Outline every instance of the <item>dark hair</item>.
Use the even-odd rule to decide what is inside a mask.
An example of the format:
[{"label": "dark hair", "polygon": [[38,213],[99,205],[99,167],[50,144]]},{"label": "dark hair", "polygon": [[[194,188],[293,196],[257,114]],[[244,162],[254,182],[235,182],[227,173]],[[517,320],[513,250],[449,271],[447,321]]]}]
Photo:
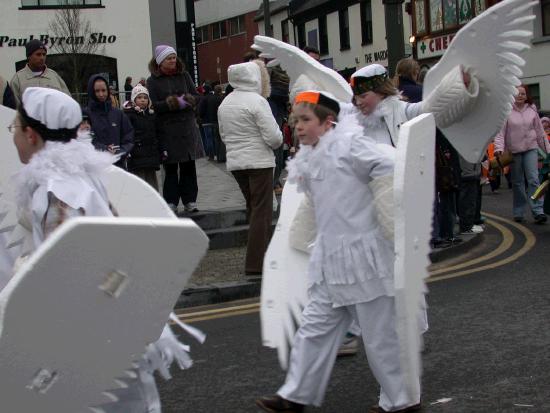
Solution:
[{"label": "dark hair", "polygon": [[[310,109],[311,109],[315,116],[319,119],[321,123],[325,121],[331,115],[336,123],[338,120],[338,114],[332,110],[322,105],[305,102],[301,102],[294,105],[294,106],[301,105]],[[291,115],[290,123],[294,124],[295,120],[294,115]]]},{"label": "dark hair", "polygon": [[244,63],[249,62],[253,60],[258,59],[259,55],[260,54],[256,51],[249,51],[243,55],[243,61]]},{"label": "dark hair", "polygon": [[303,49],[304,52],[310,54],[308,53],[313,53],[319,55],[320,55],[320,51],[316,48],[312,46],[305,46]]},{"label": "dark hair", "polygon": [[526,93],[526,103],[529,105],[533,105],[534,103],[529,91],[529,86],[524,84],[522,84],[516,87],[520,88],[519,87],[525,88],[524,89]]},{"label": "dark hair", "polygon": [[29,116],[23,106],[19,104],[17,111],[22,129],[31,128],[35,130],[40,135],[43,140],[63,142],[68,142],[76,137],[79,124],[74,128],[69,129],[65,128],[61,129],[50,129],[39,121]]},{"label": "dark hair", "polygon": [[129,76],[127,77],[126,78],[126,83],[131,83],[132,79],[133,78]]}]

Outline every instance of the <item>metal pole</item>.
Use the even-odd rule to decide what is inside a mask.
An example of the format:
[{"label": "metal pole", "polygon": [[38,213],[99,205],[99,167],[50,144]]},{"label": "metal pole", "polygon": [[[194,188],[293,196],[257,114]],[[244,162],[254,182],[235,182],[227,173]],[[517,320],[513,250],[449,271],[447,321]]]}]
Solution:
[{"label": "metal pole", "polygon": [[272,37],[273,35],[271,31],[270,9],[269,0],[263,0],[263,4],[264,24],[264,30],[265,36]]},{"label": "metal pole", "polygon": [[394,76],[396,66],[398,61],[405,56],[404,41],[403,16],[402,14],[403,9],[402,5],[405,0],[382,0],[385,7],[385,14],[386,32],[388,55],[388,69],[390,77]]}]

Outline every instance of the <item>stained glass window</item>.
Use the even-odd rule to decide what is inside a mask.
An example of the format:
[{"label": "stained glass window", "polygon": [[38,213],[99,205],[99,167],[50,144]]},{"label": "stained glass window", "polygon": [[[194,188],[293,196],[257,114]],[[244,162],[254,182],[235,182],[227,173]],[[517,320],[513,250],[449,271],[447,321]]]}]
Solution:
[{"label": "stained glass window", "polygon": [[442,13],[442,0],[430,0],[430,26],[432,32],[439,31],[443,29]]},{"label": "stained glass window", "polygon": [[425,8],[425,4],[424,0],[417,0],[415,3],[415,9],[416,29],[416,33],[418,34],[422,34],[426,32],[426,27]]},{"label": "stained glass window", "polygon": [[459,0],[459,11],[458,9],[459,17],[459,24],[464,24],[471,20],[473,16],[472,4],[472,0]]},{"label": "stained glass window", "polygon": [[453,27],[457,25],[457,7],[456,0],[444,0],[444,27],[447,28]]}]

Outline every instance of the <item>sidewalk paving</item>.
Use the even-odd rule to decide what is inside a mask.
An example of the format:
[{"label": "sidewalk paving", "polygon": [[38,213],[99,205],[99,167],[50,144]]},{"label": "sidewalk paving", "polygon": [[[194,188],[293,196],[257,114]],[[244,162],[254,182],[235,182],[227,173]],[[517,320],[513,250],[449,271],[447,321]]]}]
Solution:
[{"label": "sidewalk paving", "polygon": [[244,198],[235,179],[231,173],[227,172],[225,163],[218,163],[215,161],[210,161],[206,158],[196,160],[198,186],[199,190],[198,194],[197,205],[200,211],[219,211],[241,209],[245,209],[246,206]]}]

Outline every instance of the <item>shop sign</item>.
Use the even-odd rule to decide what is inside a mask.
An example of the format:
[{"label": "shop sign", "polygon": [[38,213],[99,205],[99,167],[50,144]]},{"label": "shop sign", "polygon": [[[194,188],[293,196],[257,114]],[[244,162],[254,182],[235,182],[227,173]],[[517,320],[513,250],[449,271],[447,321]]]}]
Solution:
[{"label": "shop sign", "polygon": [[381,50],[371,53],[369,53],[365,54],[365,63],[369,64],[376,63],[387,63],[388,54],[387,50]]},{"label": "shop sign", "polygon": [[452,33],[452,34],[419,40],[416,44],[417,56],[418,60],[442,56],[450,45],[452,40],[457,33]]},{"label": "shop sign", "polygon": [[72,45],[72,44],[81,45],[86,43],[91,44],[114,44],[117,40],[117,35],[106,35],[101,32],[99,33],[92,33],[86,37],[82,36],[66,37],[61,36],[57,37],[46,34],[42,34],[35,36],[31,34],[29,37],[17,38],[5,35],[0,35],[0,47],[24,47],[31,40],[36,39],[40,40],[49,47],[60,46],[63,44]]}]

